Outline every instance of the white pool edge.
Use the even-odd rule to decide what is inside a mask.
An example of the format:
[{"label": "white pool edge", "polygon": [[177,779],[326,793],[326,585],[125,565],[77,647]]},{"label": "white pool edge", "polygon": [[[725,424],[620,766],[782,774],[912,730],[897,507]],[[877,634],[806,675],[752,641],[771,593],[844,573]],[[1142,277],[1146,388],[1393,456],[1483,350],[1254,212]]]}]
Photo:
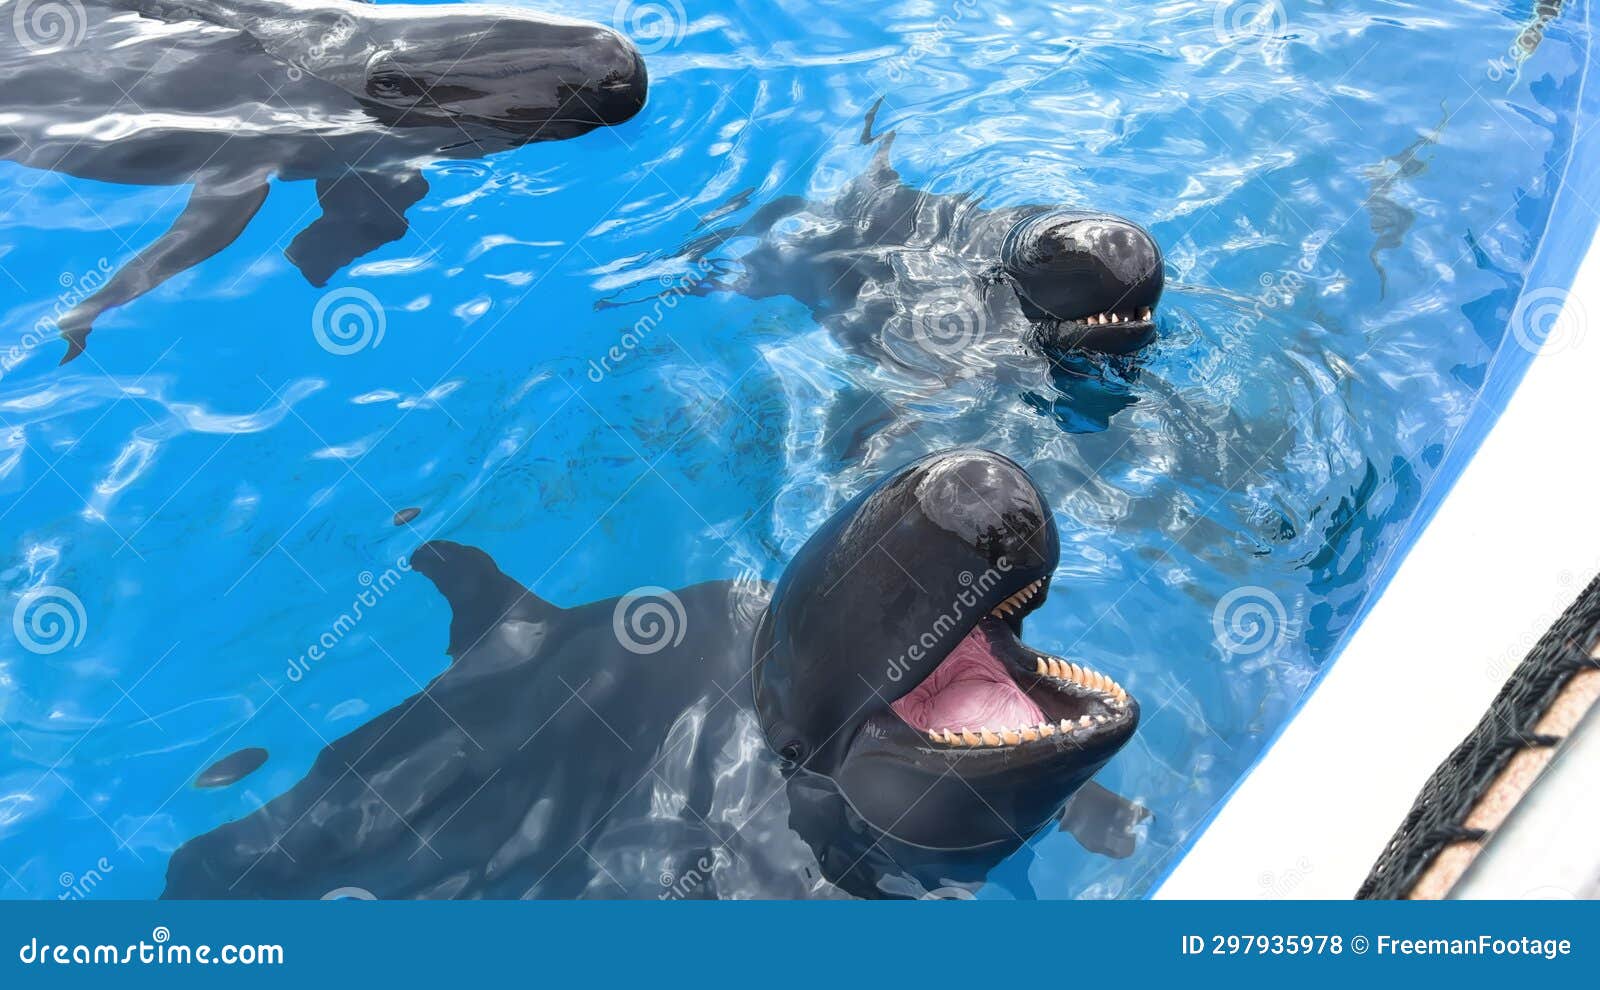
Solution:
[{"label": "white pool edge", "polygon": [[[1563,326],[1577,333],[1557,337],[1537,355],[1478,449],[1342,652],[1270,748],[1235,789],[1152,896],[1169,899],[1349,898],[1355,893],[1432,772],[1479,720],[1515,665],[1600,568],[1600,463],[1587,449],[1600,383],[1600,248],[1591,239],[1566,300]],[[1595,231],[1596,156],[1573,152],[1579,195],[1559,195],[1550,220]],[[1541,268],[1536,257],[1528,289],[1540,287],[1533,274]]]}]

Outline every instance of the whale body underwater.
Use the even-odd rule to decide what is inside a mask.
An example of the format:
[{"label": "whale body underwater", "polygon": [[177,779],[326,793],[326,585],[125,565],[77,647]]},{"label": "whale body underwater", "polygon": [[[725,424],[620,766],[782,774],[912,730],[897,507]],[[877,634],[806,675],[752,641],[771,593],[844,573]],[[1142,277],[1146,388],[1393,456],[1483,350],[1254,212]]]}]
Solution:
[{"label": "whale body underwater", "polygon": [[892,473],[844,506],[809,539],[774,585],[750,578],[650,590],[570,608],[546,602],[505,574],[482,550],[446,541],[426,542],[410,559],[451,605],[447,669],[418,694],[326,746],[300,782],[250,815],[192,839],[173,852],[163,896],[171,898],[314,898],[352,889],[381,898],[559,898],[916,897],[970,892],[1042,827],[1059,820],[1092,849],[1130,834],[1141,812],[1087,781],[1132,737],[1139,705],[1113,678],[1024,645],[1023,621],[1046,600],[1060,551],[1048,503],[1022,468],[997,453],[963,448],[927,456]]},{"label": "whale body underwater", "polygon": [[[1126,356],[1148,345],[1156,336],[1155,312],[1165,283],[1164,256],[1151,234],[1132,220],[1101,212],[1037,205],[988,209],[969,194],[937,194],[908,185],[889,161],[895,132],[872,134],[881,101],[868,112],[860,143],[877,145],[869,166],[825,201],[785,195],[762,205],[745,221],[701,232],[680,249],[675,260],[700,273],[678,291],[701,295],[732,291],[754,299],[786,297],[800,301],[840,342],[878,357],[904,352],[907,344],[942,358],[962,360],[970,346],[1001,336],[1049,352],[1081,351]],[[718,256],[718,250],[748,238],[756,242],[734,258]],[[749,194],[744,192],[712,214],[722,215],[745,204]],[[620,298],[600,301],[596,308],[610,308],[634,301]]]},{"label": "whale body underwater", "polygon": [[648,84],[644,63],[634,45],[606,27],[515,8],[474,4],[375,5],[344,0],[83,0],[81,41],[65,46],[29,44],[25,31],[4,32],[0,50],[0,159],[83,179],[143,186],[193,185],[187,205],[171,228],[114,274],[104,286],[55,321],[68,346],[63,362],[79,355],[99,315],[136,298],[228,247],[253,219],[268,194],[268,180],[315,180],[320,214],[295,236],[284,252],[314,286],[322,286],[339,268],[406,234],[406,211],[428,193],[421,167],[436,160],[476,158],[534,142],[566,139],[632,118],[644,104]]}]

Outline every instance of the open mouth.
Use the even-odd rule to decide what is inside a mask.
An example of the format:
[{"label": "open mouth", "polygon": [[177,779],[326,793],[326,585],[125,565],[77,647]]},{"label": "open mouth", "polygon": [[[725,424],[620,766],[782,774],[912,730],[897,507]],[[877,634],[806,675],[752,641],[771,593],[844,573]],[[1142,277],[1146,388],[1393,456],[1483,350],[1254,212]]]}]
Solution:
[{"label": "open mouth", "polygon": [[1147,306],[1134,308],[1124,312],[1107,312],[1094,314],[1065,321],[1066,323],[1092,328],[1104,327],[1125,329],[1130,332],[1141,332],[1152,329],[1153,309]]},{"label": "open mouth", "polygon": [[1040,579],[1019,590],[982,618],[924,680],[890,705],[897,716],[937,747],[1002,749],[1035,746],[1058,746],[1064,742],[1085,744],[1119,732],[1136,717],[1136,707],[1125,690],[1110,677],[1075,663],[1034,650],[1020,641],[1021,619],[1040,604],[1048,579]]}]

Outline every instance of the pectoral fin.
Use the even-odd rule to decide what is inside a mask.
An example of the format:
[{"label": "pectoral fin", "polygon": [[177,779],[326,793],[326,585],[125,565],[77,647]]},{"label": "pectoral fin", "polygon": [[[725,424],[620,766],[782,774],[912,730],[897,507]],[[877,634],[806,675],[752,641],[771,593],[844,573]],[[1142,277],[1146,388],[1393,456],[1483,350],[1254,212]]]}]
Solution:
[{"label": "pectoral fin", "polygon": [[285,253],[313,286],[321,287],[341,268],[384,245],[402,238],[410,227],[404,213],[424,197],[430,187],[419,171],[412,169],[389,173],[350,170],[336,178],[317,181],[317,195],[323,214],[295,236]]},{"label": "pectoral fin", "polygon": [[182,214],[168,231],[121,268],[105,285],[59,318],[58,327],[69,348],[60,363],[66,363],[82,353],[95,320],[106,310],[136,299],[174,276],[205,261],[232,243],[259,210],[267,195],[268,186],[264,179],[239,185],[197,184]]},{"label": "pectoral fin", "polygon": [[1081,787],[1069,801],[1062,813],[1060,830],[1069,832],[1089,851],[1117,859],[1126,858],[1134,851],[1138,838],[1136,828],[1152,814],[1148,809],[1090,781]]}]

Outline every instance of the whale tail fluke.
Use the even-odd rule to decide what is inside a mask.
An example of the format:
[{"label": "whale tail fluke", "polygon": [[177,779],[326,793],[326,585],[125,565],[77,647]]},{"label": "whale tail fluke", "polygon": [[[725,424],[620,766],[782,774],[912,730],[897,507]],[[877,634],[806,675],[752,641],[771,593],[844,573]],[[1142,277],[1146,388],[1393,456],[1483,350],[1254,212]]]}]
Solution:
[{"label": "whale tail fluke", "polygon": [[443,540],[430,540],[411,554],[411,568],[430,579],[453,608],[447,654],[457,660],[484,639],[496,626],[513,621],[536,623],[550,619],[562,610],[541,598],[501,571],[490,556],[481,549]]}]

